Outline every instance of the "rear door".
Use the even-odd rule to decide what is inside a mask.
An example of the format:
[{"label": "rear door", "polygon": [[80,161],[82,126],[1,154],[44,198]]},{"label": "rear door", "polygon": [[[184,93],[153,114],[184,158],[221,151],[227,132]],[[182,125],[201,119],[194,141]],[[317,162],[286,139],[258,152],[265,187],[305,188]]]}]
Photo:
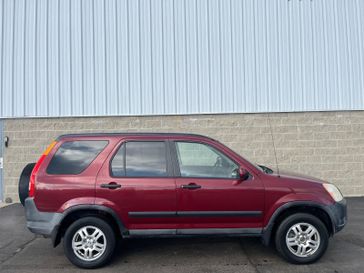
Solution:
[{"label": "rear door", "polygon": [[264,191],[263,186],[260,180],[252,175],[248,180],[240,181],[238,177],[238,169],[241,164],[230,158],[212,144],[187,141],[175,141],[175,149],[176,159],[180,175],[176,180],[178,203],[177,213],[180,219],[180,223],[178,232],[187,234],[200,233],[229,233],[233,232],[242,233],[260,233],[263,216],[264,198]]},{"label": "rear door", "polygon": [[146,232],[149,234],[154,233],[171,234],[175,234],[176,230],[177,222],[175,218],[176,212],[176,190],[175,181],[172,175],[172,168],[169,147],[164,139],[153,138],[148,140],[137,138],[132,138],[124,139],[118,144],[105,163],[97,179],[96,188],[96,203],[110,206],[118,213],[124,224],[132,235],[141,235]]}]

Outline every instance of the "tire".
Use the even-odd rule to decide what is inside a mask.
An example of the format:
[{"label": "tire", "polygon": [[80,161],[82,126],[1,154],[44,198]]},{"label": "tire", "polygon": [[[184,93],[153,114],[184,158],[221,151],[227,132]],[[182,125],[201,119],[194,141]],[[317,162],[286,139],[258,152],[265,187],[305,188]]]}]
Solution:
[{"label": "tire", "polygon": [[[307,264],[312,263],[320,259],[325,252],[328,246],[329,234],[327,229],[323,222],[313,215],[304,213],[297,213],[288,217],[282,221],[277,230],[275,240],[276,249],[288,262],[296,264]],[[306,249],[308,252],[301,252],[302,249]]]},{"label": "tire", "polygon": [[21,174],[19,179],[18,190],[19,198],[22,205],[24,206],[25,199],[28,197],[29,191],[29,184],[31,173],[35,165],[35,163],[28,163],[24,168]]},{"label": "tire", "polygon": [[[89,269],[98,268],[110,262],[114,252],[115,246],[115,234],[111,226],[105,221],[96,217],[85,217],[76,221],[69,226],[64,236],[63,244],[65,255],[70,261],[70,262],[79,267]],[[95,242],[86,242],[82,241],[82,237],[80,235],[80,230],[86,228],[86,232],[91,235],[97,229],[102,233],[101,237]],[[96,249],[96,244],[104,244],[103,250]],[[82,257],[83,255],[87,255],[91,251],[92,258]],[[79,250],[74,250],[74,246],[82,249]],[[81,233],[85,235],[82,231]]]}]

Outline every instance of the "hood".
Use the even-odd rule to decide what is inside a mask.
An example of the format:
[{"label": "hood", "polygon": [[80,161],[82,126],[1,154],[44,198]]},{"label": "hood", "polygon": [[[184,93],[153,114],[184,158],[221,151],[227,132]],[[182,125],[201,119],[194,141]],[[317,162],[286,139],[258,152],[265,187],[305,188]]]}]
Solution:
[{"label": "hood", "polygon": [[[279,172],[279,176],[283,178],[294,179],[301,180],[309,182],[318,183],[322,184],[323,183],[328,183],[325,181],[320,179],[307,175],[297,173],[288,171],[281,171],[281,169]],[[277,171],[273,174],[278,175]]]}]

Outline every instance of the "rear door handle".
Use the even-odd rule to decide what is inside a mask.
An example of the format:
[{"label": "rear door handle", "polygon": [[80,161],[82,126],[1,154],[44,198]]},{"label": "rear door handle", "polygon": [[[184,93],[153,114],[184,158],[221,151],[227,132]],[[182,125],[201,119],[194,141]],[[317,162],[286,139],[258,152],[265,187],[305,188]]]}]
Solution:
[{"label": "rear door handle", "polygon": [[186,185],[181,185],[181,188],[184,189],[197,189],[201,188],[201,186],[197,184],[193,183],[190,183]]},{"label": "rear door handle", "polygon": [[103,188],[114,189],[121,188],[121,185],[114,182],[111,182],[107,184],[101,184],[100,187]]}]

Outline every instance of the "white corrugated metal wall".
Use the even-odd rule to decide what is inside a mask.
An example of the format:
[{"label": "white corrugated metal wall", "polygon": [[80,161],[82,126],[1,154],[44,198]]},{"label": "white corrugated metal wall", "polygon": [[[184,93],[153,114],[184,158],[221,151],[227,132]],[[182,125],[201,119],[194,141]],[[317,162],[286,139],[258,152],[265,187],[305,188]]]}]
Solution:
[{"label": "white corrugated metal wall", "polygon": [[345,110],[364,109],[364,1],[360,0],[0,0],[0,92],[0,117],[110,115],[171,114],[242,112],[267,112],[325,110]]}]

